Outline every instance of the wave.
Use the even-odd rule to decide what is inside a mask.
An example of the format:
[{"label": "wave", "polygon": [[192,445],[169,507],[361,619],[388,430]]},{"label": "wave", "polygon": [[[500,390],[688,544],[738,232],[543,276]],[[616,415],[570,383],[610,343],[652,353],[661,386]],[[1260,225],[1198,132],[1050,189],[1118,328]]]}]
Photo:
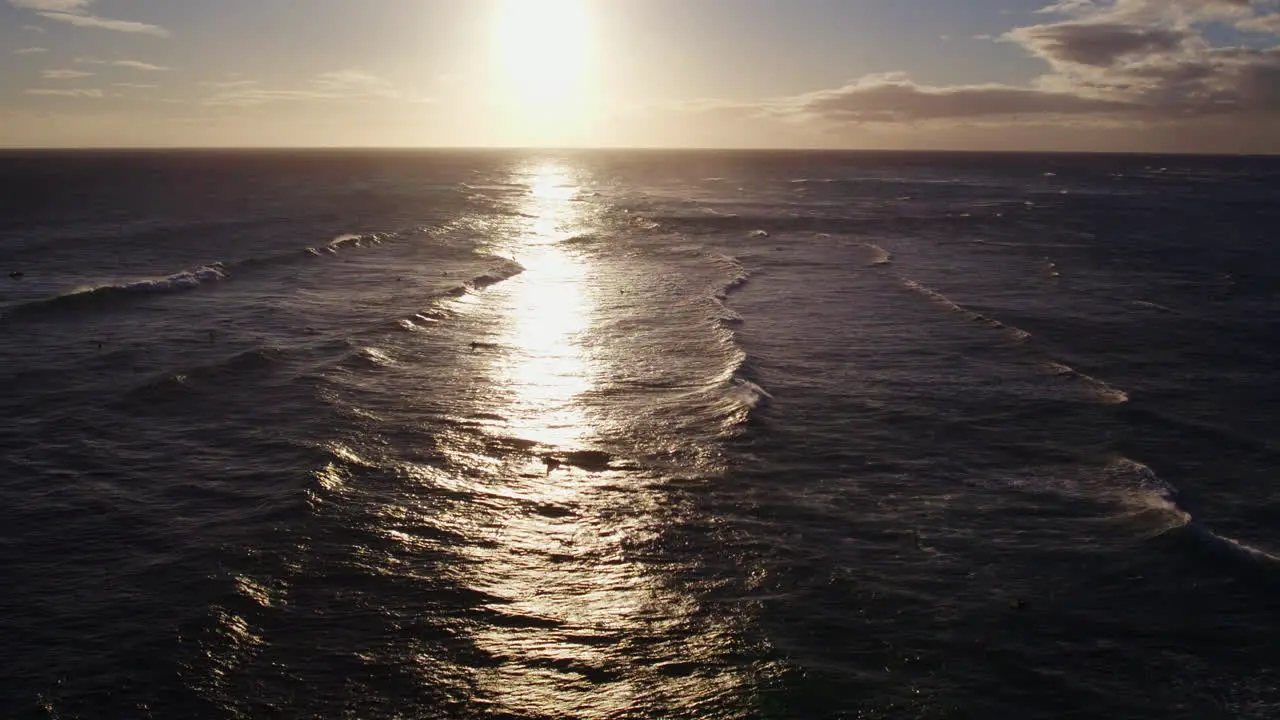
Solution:
[{"label": "wave", "polygon": [[583,246],[595,244],[600,240],[599,236],[593,233],[583,233],[570,236],[560,240],[557,244],[563,246]]},{"label": "wave", "polygon": [[714,404],[721,416],[720,420],[729,432],[741,427],[750,419],[752,411],[767,404],[774,396],[757,383],[748,364],[746,352],[740,345],[735,328],[744,324],[745,319],[727,305],[728,297],[750,280],[751,274],[738,258],[727,254],[714,254],[711,259],[726,272],[727,279],[713,295],[717,321],[735,357],[729,362],[723,375],[717,378],[710,386],[720,396]]},{"label": "wave", "polygon": [[[344,249],[353,247],[360,248],[378,245],[389,239],[396,237],[396,234],[390,233],[375,232],[366,234],[346,234],[339,236],[323,246],[305,248],[304,252],[308,254],[318,256],[325,253],[336,254]],[[282,259],[289,256],[277,256]]]},{"label": "wave", "polygon": [[909,289],[926,297],[956,313],[964,315],[973,321],[1003,332],[1009,335],[1019,342],[1025,341],[1031,338],[1031,334],[1026,331],[965,307],[955,302],[941,293],[912,279],[899,275],[899,280]]},{"label": "wave", "polygon": [[127,402],[137,402],[151,405],[180,400],[206,389],[222,389],[224,380],[257,373],[270,372],[280,365],[286,358],[285,352],[277,347],[264,346],[239,352],[214,363],[188,368],[157,377],[125,393],[123,399]]},{"label": "wave", "polygon": [[1112,460],[1104,470],[1104,477],[1114,485],[1110,490],[1119,494],[1122,504],[1139,509],[1151,509],[1166,513],[1178,527],[1191,522],[1191,514],[1177,504],[1179,492],[1177,488],[1162,479],[1147,465],[1126,457],[1119,457]]},{"label": "wave", "polygon": [[716,319],[722,327],[729,328],[742,325],[745,321],[741,315],[721,303],[720,302],[719,312]]},{"label": "wave", "polygon": [[147,278],[116,284],[79,288],[60,295],[31,301],[14,306],[4,315],[4,319],[15,319],[67,312],[81,311],[105,306],[117,301],[151,295],[185,292],[205,285],[230,279],[235,272],[294,261],[302,258],[336,254],[348,249],[372,247],[399,236],[399,233],[373,232],[374,233],[340,235],[324,245],[279,254],[248,258],[230,263],[220,261],[202,265],[163,276]]},{"label": "wave", "polygon": [[885,249],[875,244],[868,243],[864,246],[871,252],[871,258],[867,264],[873,266],[877,266],[888,265],[892,263],[892,254]]},{"label": "wave", "polygon": [[502,264],[489,270],[482,274],[472,278],[462,285],[469,291],[480,290],[511,278],[524,272],[526,268],[515,260],[502,259]]},{"label": "wave", "polygon": [[741,325],[744,321],[742,317],[725,304],[730,294],[742,287],[749,281],[751,274],[737,257],[717,253],[713,258],[718,264],[726,269],[730,275],[729,279],[715,292],[713,298],[717,312],[717,319],[723,327]]},{"label": "wave", "polygon": [[1197,520],[1190,511],[1180,505],[1178,489],[1164,480],[1147,465],[1126,457],[1119,457],[1112,461],[1103,474],[1118,484],[1112,491],[1118,492],[1123,504],[1141,511],[1154,510],[1166,519],[1157,533],[1188,544],[1185,549],[1208,558],[1215,563],[1225,561],[1233,564],[1238,568],[1273,572],[1280,569],[1280,555],[1213,531]]},{"label": "wave", "polygon": [[6,314],[7,318],[41,315],[48,313],[69,312],[91,308],[114,301],[142,296],[187,291],[203,285],[228,279],[230,275],[226,267],[218,262],[181,271],[167,276],[137,280],[132,282],[77,289],[61,295],[32,301],[15,306]]},{"label": "wave", "polygon": [[397,362],[383,350],[375,347],[360,347],[344,358],[341,364],[347,367],[381,369],[396,366]]},{"label": "wave", "polygon": [[1200,528],[1207,538],[1219,545],[1220,550],[1224,550],[1240,559],[1264,564],[1270,567],[1280,568],[1280,556],[1238,540]]},{"label": "wave", "polygon": [[715,295],[717,299],[723,301],[733,292],[739,289],[749,281],[751,274],[742,264],[738,258],[718,253],[714,258],[720,265],[727,268],[732,274],[731,278],[727,281]]},{"label": "wave", "polygon": [[1153,302],[1141,300],[1132,300],[1125,303],[1129,307],[1142,310],[1152,310],[1163,313],[1170,314],[1177,314],[1176,311],[1170,308]]},{"label": "wave", "polygon": [[426,326],[439,323],[451,317],[453,313],[438,301],[460,298],[472,293],[477,293],[491,286],[509,279],[523,273],[527,268],[512,259],[494,257],[499,263],[477,276],[436,293],[435,297],[437,302],[406,317],[395,320],[395,327],[404,331],[415,332],[424,330]]},{"label": "wave", "polygon": [[423,329],[420,325],[416,324],[411,320],[407,318],[403,318],[397,321],[397,326],[407,332],[421,332]]},{"label": "wave", "polygon": [[750,410],[755,409],[773,399],[773,395],[756,383],[743,377],[735,376],[730,379],[731,394],[740,404]]},{"label": "wave", "polygon": [[1047,363],[1048,368],[1053,374],[1083,383],[1106,405],[1117,405],[1129,402],[1130,398],[1128,393],[1101,380],[1080,372],[1069,366],[1050,359]]}]

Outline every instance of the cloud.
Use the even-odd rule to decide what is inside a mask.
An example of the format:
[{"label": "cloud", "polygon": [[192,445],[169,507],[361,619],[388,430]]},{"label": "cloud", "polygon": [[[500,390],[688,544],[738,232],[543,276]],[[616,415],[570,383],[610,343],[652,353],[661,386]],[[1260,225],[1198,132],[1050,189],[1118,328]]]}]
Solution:
[{"label": "cloud", "polygon": [[151,89],[158,88],[159,85],[151,83],[115,82],[111,84],[116,87],[136,89]]},{"label": "cloud", "polygon": [[167,30],[159,26],[142,22],[101,17],[88,13],[93,0],[9,0],[10,4],[15,7],[34,11],[41,16],[50,20],[79,27],[97,28],[125,32],[165,36],[169,34]]},{"label": "cloud", "polygon": [[[920,83],[904,73],[869,74],[838,87],[776,100],[736,111],[741,119],[764,113],[792,122],[813,123],[829,131],[852,126],[905,132],[909,128],[1041,127],[1150,128],[1211,122],[1280,144],[1280,47],[1215,46],[1204,31],[1212,25],[1229,25],[1269,32],[1280,26],[1280,16],[1262,11],[1280,3],[1273,0],[1063,0],[1041,9],[1042,14],[1063,16],[1061,20],[1012,29],[1001,38],[1047,63],[1047,72],[1029,85],[984,84],[937,86]],[[734,108],[720,107],[718,112],[733,112]]]},{"label": "cloud", "polygon": [[1192,37],[1189,32],[1170,28],[1148,27],[1111,23],[1075,22],[1064,22],[1055,24],[1017,28],[1005,36],[1053,64],[1066,63],[1103,67],[1108,66],[1127,56],[1156,54],[1175,51],[1184,46]]},{"label": "cloud", "polygon": [[252,106],[278,102],[358,100],[381,99],[407,99],[386,80],[358,70],[343,70],[322,73],[314,77],[306,87],[298,88],[272,89],[259,87],[255,81],[248,80],[201,83],[222,91],[202,100],[202,104],[210,106]]},{"label": "cloud", "polygon": [[43,53],[49,51],[45,48],[41,47],[30,47],[26,48],[16,49],[12,51],[12,54],[19,55],[25,55]]},{"label": "cloud", "polygon": [[1042,14],[1075,15],[1085,14],[1091,11],[1095,11],[1097,7],[1092,0],[1060,0],[1035,12]]},{"label": "cloud", "polygon": [[117,60],[111,64],[115,66],[128,68],[145,71],[156,72],[169,70],[170,68],[151,64],[143,62],[130,60]]},{"label": "cloud", "polygon": [[46,32],[45,28],[35,25],[28,24],[23,26],[23,29],[29,31],[33,32],[42,33]]},{"label": "cloud", "polygon": [[1214,20],[1245,17],[1253,14],[1253,9],[1273,0],[1060,0],[1038,11],[1039,13],[1063,15],[1091,19],[1098,22],[1145,23],[1168,22],[1183,26]]},{"label": "cloud", "polygon": [[862,123],[912,123],[925,121],[992,118],[1010,119],[1031,116],[1072,116],[1130,112],[1135,109],[1131,103],[1083,96],[1076,94],[994,84],[944,87],[935,87],[916,84],[904,73],[890,73],[863,77],[841,88],[807,94],[790,100],[794,108],[805,115],[829,120]]},{"label": "cloud", "polygon": [[102,65],[114,66],[152,72],[167,71],[171,68],[134,60],[103,60],[94,58],[78,57],[74,61],[81,64]]},{"label": "cloud", "polygon": [[41,12],[40,14],[46,18],[80,27],[91,27],[126,32],[139,33],[160,36],[169,36],[168,31],[161,27],[141,22],[117,20],[88,15],[71,14],[67,13]]},{"label": "cloud", "polygon": [[201,86],[222,89],[229,89],[250,87],[258,84],[257,80],[244,79],[244,80],[208,81],[202,81],[197,84]]},{"label": "cloud", "polygon": [[1278,34],[1280,36],[1280,14],[1270,14],[1247,18],[1241,21],[1237,24],[1237,28],[1245,31]]},{"label": "cloud", "polygon": [[45,79],[72,79],[91,76],[94,73],[68,69],[54,69],[52,70],[45,70],[41,72],[41,77]]},{"label": "cloud", "polygon": [[390,91],[390,83],[385,80],[359,70],[343,70],[322,73],[313,78],[312,83],[317,88],[334,91],[381,95]]},{"label": "cloud", "polygon": [[93,0],[8,0],[14,7],[39,11],[75,13],[85,11]]},{"label": "cloud", "polygon": [[27,89],[24,94],[39,96],[57,96],[87,98],[98,99],[105,97],[104,93],[100,90],[96,89]]}]

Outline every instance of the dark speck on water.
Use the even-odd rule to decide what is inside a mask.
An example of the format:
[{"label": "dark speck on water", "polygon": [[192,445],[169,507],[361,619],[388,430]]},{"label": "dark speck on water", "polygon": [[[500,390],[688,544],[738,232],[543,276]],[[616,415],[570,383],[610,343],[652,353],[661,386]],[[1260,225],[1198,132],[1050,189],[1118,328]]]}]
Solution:
[{"label": "dark speck on water", "polygon": [[0,718],[630,718],[799,720],[813,718],[1280,718],[1280,501],[1276,365],[1280,328],[1280,159],[1103,155],[718,152],[5,152],[0,155],[0,261],[13,279],[0,294]]}]

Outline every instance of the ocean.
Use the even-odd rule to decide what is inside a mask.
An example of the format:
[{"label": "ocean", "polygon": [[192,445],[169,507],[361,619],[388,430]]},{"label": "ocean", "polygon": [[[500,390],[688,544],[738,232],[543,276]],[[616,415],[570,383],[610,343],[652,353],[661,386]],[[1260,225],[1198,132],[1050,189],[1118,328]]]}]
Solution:
[{"label": "ocean", "polygon": [[1280,716],[1280,363],[1280,159],[1111,155],[642,151],[336,151],[6,152],[1,157],[0,377],[0,716],[11,718],[1272,718]]}]

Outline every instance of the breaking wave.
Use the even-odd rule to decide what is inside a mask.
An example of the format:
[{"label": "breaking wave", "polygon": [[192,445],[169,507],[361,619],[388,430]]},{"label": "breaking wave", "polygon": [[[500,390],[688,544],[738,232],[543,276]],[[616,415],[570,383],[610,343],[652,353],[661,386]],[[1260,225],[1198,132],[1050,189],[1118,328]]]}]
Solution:
[{"label": "breaking wave", "polygon": [[335,255],[344,249],[369,247],[380,244],[389,239],[396,237],[396,234],[390,233],[375,232],[366,234],[344,234],[321,246],[306,248],[304,252],[311,255],[318,256],[326,253]]},{"label": "breaking wave", "polygon": [[1050,360],[1047,364],[1048,369],[1057,376],[1070,379],[1086,385],[1095,396],[1105,404],[1110,405],[1117,405],[1129,402],[1130,398],[1128,393],[1101,380],[1080,372],[1065,364]]},{"label": "breaking wave", "polygon": [[727,279],[713,295],[719,326],[725,332],[727,342],[732,346],[735,357],[725,373],[716,384],[725,404],[721,409],[727,413],[730,428],[741,426],[748,420],[752,411],[767,404],[773,397],[768,391],[756,382],[751,373],[746,354],[739,342],[735,329],[746,321],[727,305],[728,298],[749,281],[751,274],[738,258],[723,254],[713,255],[713,261],[725,271]]},{"label": "breaking wave", "polygon": [[96,308],[116,301],[148,295],[182,292],[231,278],[233,272],[294,261],[304,257],[339,253],[347,249],[373,247],[398,236],[397,233],[375,232],[363,234],[343,234],[324,245],[286,253],[249,258],[229,263],[219,261],[187,269],[165,276],[146,278],[123,283],[81,288],[56,296],[31,301],[12,307],[4,317],[9,318],[31,317],[62,312],[73,312]]},{"label": "breaking wave", "polygon": [[1168,520],[1158,533],[1182,546],[1182,550],[1201,556],[1214,563],[1226,562],[1237,570],[1260,571],[1270,574],[1280,569],[1280,555],[1215,532],[1196,519],[1189,510],[1179,504],[1179,490],[1156,474],[1149,466],[1126,457],[1120,457],[1109,464],[1103,476],[1117,485],[1112,490],[1118,493],[1122,503],[1139,511],[1156,510]]},{"label": "breaking wave", "polygon": [[227,268],[220,263],[212,263],[162,277],[143,279],[125,283],[77,289],[65,294],[26,303],[11,308],[6,317],[33,316],[59,312],[71,312],[90,308],[114,301],[148,295],[181,292],[194,289],[204,284],[227,280],[230,276]]},{"label": "breaking wave", "polygon": [[965,316],[973,321],[1003,332],[1009,335],[1019,342],[1030,339],[1031,334],[1019,328],[1004,323],[996,319],[962,306],[939,292],[905,276],[897,276],[905,287],[945,307],[951,311]]},{"label": "breaking wave", "polygon": [[875,244],[868,243],[865,247],[871,252],[871,257],[867,264],[873,266],[880,266],[892,264],[892,254],[887,250]]}]

